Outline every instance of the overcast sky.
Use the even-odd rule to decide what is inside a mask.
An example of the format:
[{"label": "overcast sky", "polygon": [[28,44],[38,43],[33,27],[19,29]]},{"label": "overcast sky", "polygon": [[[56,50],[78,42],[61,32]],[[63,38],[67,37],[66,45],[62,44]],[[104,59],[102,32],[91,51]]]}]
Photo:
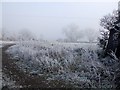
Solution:
[{"label": "overcast sky", "polygon": [[[112,2],[112,1],[110,2],[3,2],[2,5],[2,27],[9,31],[13,32],[18,31],[23,29],[27,29],[29,30],[38,36],[43,35],[45,39],[55,40],[55,39],[64,37],[63,36],[63,28],[66,27],[71,24],[75,24],[79,26],[80,30],[89,29],[87,28],[93,29],[98,31],[99,29],[99,20],[105,15],[109,13],[112,13],[113,10],[118,8],[117,2]],[[1,14],[1,9],[0,12]],[[1,3],[0,5],[1,7]]]}]

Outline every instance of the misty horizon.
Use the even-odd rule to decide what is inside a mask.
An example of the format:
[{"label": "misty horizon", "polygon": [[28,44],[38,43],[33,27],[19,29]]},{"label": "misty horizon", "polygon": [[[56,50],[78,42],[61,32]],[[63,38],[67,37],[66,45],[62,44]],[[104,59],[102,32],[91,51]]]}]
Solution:
[{"label": "misty horizon", "polygon": [[41,37],[48,40],[54,40],[58,39],[65,38],[65,36],[63,32],[63,29],[73,24],[77,25],[79,29],[77,30],[81,32],[88,29],[93,30],[90,32],[94,32],[98,35],[99,34],[100,24],[99,26],[100,18],[101,18],[105,15],[111,13],[112,13],[112,11],[118,8],[117,5],[119,3],[115,2],[114,3],[112,2],[81,2],[77,3],[77,2],[72,3],[68,2],[45,2],[6,2],[6,3],[4,2],[2,6],[2,28],[10,32],[18,32],[21,30],[27,29],[28,30],[38,37]]}]

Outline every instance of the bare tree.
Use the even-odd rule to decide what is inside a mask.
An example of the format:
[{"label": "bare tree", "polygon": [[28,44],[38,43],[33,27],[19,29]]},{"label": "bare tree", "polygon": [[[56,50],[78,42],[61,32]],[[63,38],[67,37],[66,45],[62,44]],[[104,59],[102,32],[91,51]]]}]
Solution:
[{"label": "bare tree", "polygon": [[77,25],[73,24],[70,24],[72,25],[68,25],[65,29],[64,27],[63,32],[65,34],[66,38],[67,41],[72,42],[76,42],[84,35],[80,34],[83,32],[80,33],[79,28]]},{"label": "bare tree", "polygon": [[2,29],[2,39],[3,41],[7,41],[11,38],[9,38],[9,34],[7,33],[9,33],[6,29]]},{"label": "bare tree", "polygon": [[104,29],[110,30],[109,31],[116,26],[116,23],[119,17],[118,12],[118,10],[114,10],[112,14],[105,15],[102,19],[101,17],[100,24]]},{"label": "bare tree", "polygon": [[96,30],[92,29],[88,29],[84,30],[84,32],[85,38],[86,36],[89,42],[90,43],[95,42],[93,41],[97,40],[98,32]]},{"label": "bare tree", "polygon": [[32,40],[36,40],[35,36],[29,31],[29,30],[25,29],[21,31],[20,31],[18,36],[18,40],[25,41]]},{"label": "bare tree", "polygon": [[102,46],[102,47],[104,50],[108,42],[109,36],[110,31],[111,31],[117,27],[119,25],[115,23],[119,20],[117,19],[119,19],[118,10],[114,10],[112,13],[112,14],[105,15],[104,17],[100,19],[100,26],[103,27],[101,32],[101,30],[100,29],[101,36],[103,36],[98,38],[99,42],[99,45]]}]

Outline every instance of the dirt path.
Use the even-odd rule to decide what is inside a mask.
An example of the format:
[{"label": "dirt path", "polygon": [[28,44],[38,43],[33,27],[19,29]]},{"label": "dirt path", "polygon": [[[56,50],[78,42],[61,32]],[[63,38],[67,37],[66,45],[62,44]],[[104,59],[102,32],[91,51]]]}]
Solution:
[{"label": "dirt path", "polygon": [[44,88],[53,87],[57,87],[66,86],[70,87],[69,85],[65,85],[65,83],[61,81],[57,81],[53,80],[55,81],[49,81],[51,82],[46,81],[45,77],[43,76],[33,75],[27,74],[29,73],[24,73],[23,71],[19,69],[17,65],[15,63],[16,60],[10,58],[10,56],[4,52],[11,46],[13,45],[6,45],[8,46],[4,46],[2,49],[2,69],[5,74],[14,81],[15,81],[17,86],[22,86],[24,88],[29,88],[27,87],[32,88],[41,88],[42,86],[42,88],[46,87]]},{"label": "dirt path", "polygon": [[[16,81],[16,84],[23,87],[38,87],[38,84],[40,88],[42,84],[42,87],[47,85],[43,85],[45,84],[41,82],[42,80],[41,78],[41,80],[37,78],[39,77],[35,76],[37,77],[32,77],[28,75],[28,74],[23,72],[23,71],[19,69],[15,63],[15,60],[11,59],[10,59],[9,55],[4,52],[11,46],[13,45],[8,45],[4,47],[3,46],[2,53],[2,69],[4,73],[8,76],[14,81]],[[40,80],[40,82],[38,81]]]}]

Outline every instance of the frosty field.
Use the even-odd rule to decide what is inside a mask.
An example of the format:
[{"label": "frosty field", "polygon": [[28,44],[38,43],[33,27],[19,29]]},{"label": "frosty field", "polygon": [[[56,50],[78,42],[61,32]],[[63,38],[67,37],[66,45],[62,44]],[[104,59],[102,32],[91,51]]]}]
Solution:
[{"label": "frosty field", "polygon": [[[114,75],[112,75],[109,69],[109,67],[106,67],[104,63],[101,62],[105,60],[107,64],[108,59],[105,58],[103,59],[100,58],[99,54],[101,51],[101,49],[99,49],[96,43],[61,43],[53,42],[55,43],[45,42],[38,42],[32,41],[30,42],[21,42],[8,48],[8,50],[6,50],[6,52],[10,57],[10,58],[14,60],[15,64],[17,65],[19,69],[30,76],[39,77],[44,77],[45,79],[44,83],[48,83],[48,87],[52,87],[50,83],[54,84],[54,87],[70,87],[89,88],[108,88],[115,87],[114,83],[112,82]],[[53,81],[62,82],[63,84],[57,86],[55,82]],[[39,87],[41,86],[37,85],[35,86]],[[28,85],[31,86],[32,86],[32,84]],[[23,87],[27,87],[25,86],[23,85]],[[36,81],[39,82],[41,81]]]},{"label": "frosty field", "polygon": [[1,17],[0,36],[0,89],[5,90],[17,90],[26,89],[24,90],[32,89],[36,89],[40,90],[45,88],[56,89],[78,89],[82,90],[86,88],[90,88],[90,90],[96,89],[109,90],[120,90],[120,28],[120,1],[111,0],[111,2],[106,1],[104,2],[100,0],[97,2],[90,1],[71,0],[67,0],[64,2],[60,0],[56,2],[47,1],[43,2],[38,2],[35,0],[32,2],[28,0],[27,2],[20,1],[19,3],[14,0],[16,2],[7,2],[11,0],[4,0],[0,3],[1,9],[1,15],[4,17]]},{"label": "frosty field", "polygon": [[2,87],[2,51],[0,47],[0,90]]}]

